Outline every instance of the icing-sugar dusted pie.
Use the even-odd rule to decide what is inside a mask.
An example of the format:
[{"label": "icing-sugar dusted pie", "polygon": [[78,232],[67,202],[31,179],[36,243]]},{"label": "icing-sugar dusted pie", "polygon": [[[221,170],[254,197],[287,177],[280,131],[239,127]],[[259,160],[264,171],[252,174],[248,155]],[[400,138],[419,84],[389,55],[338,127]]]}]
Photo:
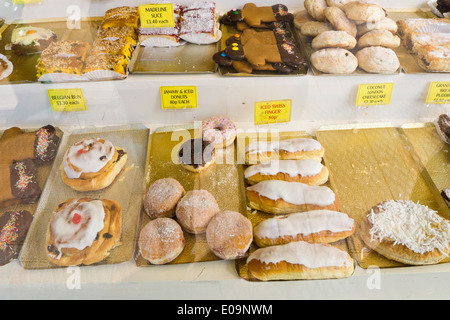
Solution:
[{"label": "icing-sugar dusted pie", "polygon": [[80,141],[71,146],[65,153],[62,166],[62,179],[66,184],[75,190],[80,191],[92,191],[104,189],[110,185],[121,171],[125,165],[128,158],[127,154],[123,149],[116,147],[109,141],[98,138],[88,138]]},{"label": "icing-sugar dusted pie", "polygon": [[54,264],[60,266],[91,265],[102,261],[108,257],[112,249],[120,244],[122,228],[122,210],[120,205],[116,201],[104,199],[100,200],[85,198],[79,199],[69,199],[58,205],[50,219],[47,231],[46,244],[46,250],[48,259]]},{"label": "icing-sugar dusted pie", "polygon": [[412,265],[423,265],[436,264],[448,257],[450,250],[450,222],[437,214],[438,213],[425,206],[411,201],[397,200],[390,200],[381,203],[374,207],[368,212],[358,228],[358,234],[367,246],[389,259],[402,263]]},{"label": "icing-sugar dusted pie", "polygon": [[340,207],[340,202],[336,194],[329,188],[325,186],[310,186],[302,183],[277,180],[266,180],[247,188],[246,192],[249,206],[253,209],[274,214],[288,214],[316,210],[330,210],[339,211]]},{"label": "icing-sugar dusted pie", "polygon": [[350,277],[354,271],[354,261],[346,251],[340,249],[327,244],[312,244],[302,241],[282,245],[274,246],[259,249],[252,253],[247,260],[248,268],[252,276],[261,281],[284,280],[301,280],[324,279],[343,278]]}]

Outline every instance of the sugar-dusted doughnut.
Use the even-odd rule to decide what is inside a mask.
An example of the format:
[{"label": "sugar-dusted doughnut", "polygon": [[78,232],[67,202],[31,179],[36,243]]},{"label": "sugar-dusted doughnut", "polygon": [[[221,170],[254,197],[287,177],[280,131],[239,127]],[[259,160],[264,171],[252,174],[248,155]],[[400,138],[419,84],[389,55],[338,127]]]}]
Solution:
[{"label": "sugar-dusted doughnut", "polygon": [[367,47],[360,50],[355,54],[358,60],[358,66],[362,69],[369,73],[386,74],[391,74],[396,72],[400,67],[400,62],[395,52],[391,49],[378,46],[371,47]]},{"label": "sugar-dusted doughnut", "polygon": [[256,250],[247,260],[248,268],[252,276],[261,281],[282,280],[303,280],[322,279],[343,278],[350,277],[354,271],[354,261],[346,251],[340,249],[327,244],[312,244],[301,241],[277,246],[272,246]]},{"label": "sugar-dusted doughnut", "polygon": [[64,156],[61,170],[63,182],[75,190],[84,192],[100,190],[105,188],[112,184],[112,183],[122,170],[127,162],[128,156],[124,149],[115,146],[109,141],[99,138],[83,139],[72,145],[66,152]]},{"label": "sugar-dusted doughnut", "polygon": [[426,265],[438,263],[448,256],[450,252],[450,222],[440,216],[433,210],[426,206],[411,201],[399,200],[390,200],[381,203],[370,209],[358,227],[357,232],[360,237],[367,246],[389,259],[402,263],[412,265]]},{"label": "sugar-dusted doughnut", "polygon": [[350,74],[354,72],[358,67],[358,60],[353,53],[345,49],[341,48],[326,48],[313,52],[311,55],[311,62],[314,67],[321,72],[329,74]]},{"label": "sugar-dusted doughnut", "polygon": [[236,127],[234,123],[231,119],[225,117],[221,117],[215,116],[202,121],[202,133],[203,139],[209,142],[216,148],[220,148],[227,147],[234,143],[236,136]]},{"label": "sugar-dusted doughnut", "polygon": [[15,211],[11,212],[0,213],[0,267],[7,264],[18,257],[33,219],[33,215],[27,211]]},{"label": "sugar-dusted doughnut", "polygon": [[220,212],[219,207],[215,198],[211,193],[206,190],[190,190],[186,194],[179,202],[176,209],[176,217],[182,228],[186,231],[193,234],[200,234],[205,232],[209,223],[214,216]]},{"label": "sugar-dusted doughnut", "polygon": [[209,142],[200,138],[196,139],[191,139],[183,143],[178,153],[180,164],[183,168],[189,171],[198,173],[208,168],[215,163],[215,149],[213,145]]},{"label": "sugar-dusted doughnut", "polygon": [[349,50],[355,48],[357,41],[354,36],[351,35],[345,31],[337,31],[333,30],[331,31],[327,31],[323,32],[313,39],[311,44],[312,48],[316,50],[326,48],[341,48]]},{"label": "sugar-dusted doughnut", "polygon": [[311,159],[315,159],[321,162],[325,151],[322,145],[317,140],[309,138],[297,138],[295,139],[289,139],[277,141],[260,141],[249,143],[245,149],[245,162],[248,164],[254,164],[269,160],[288,160]]},{"label": "sugar-dusted doughnut", "polygon": [[279,216],[262,221],[254,228],[254,236],[256,244],[260,247],[285,244],[296,241],[305,241],[311,243],[332,243],[346,238],[350,236],[355,232],[356,226],[354,219],[350,218],[346,213],[328,210],[317,210],[305,212],[297,213],[285,216]]},{"label": "sugar-dusted doughnut", "polygon": [[154,265],[163,265],[171,262],[181,254],[185,245],[185,241],[183,232],[180,226],[175,220],[168,218],[158,218],[146,224],[144,228],[141,230],[138,242],[139,251],[142,257]]},{"label": "sugar-dusted doughnut", "polygon": [[241,214],[242,213],[231,211],[225,211],[219,213],[212,218],[207,227],[206,232],[206,238],[208,246],[213,253],[220,258],[226,260],[237,259],[242,257],[245,255],[253,241],[253,229],[251,221]]},{"label": "sugar-dusted doughnut", "polygon": [[57,206],[52,215],[47,229],[46,246],[47,257],[54,264],[60,266],[91,265],[102,261],[108,257],[112,249],[119,245],[122,231],[122,210],[120,204],[115,201],[104,199],[100,200],[88,198],[82,198],[80,199],[68,199]]},{"label": "sugar-dusted doughnut", "polygon": [[248,204],[253,209],[274,214],[286,214],[309,211],[316,210],[328,210],[339,211],[340,207],[340,202],[336,194],[329,188],[325,186],[311,186],[301,183],[276,180],[267,180],[259,183],[246,189]]},{"label": "sugar-dusted doughnut", "polygon": [[164,217],[170,218],[174,216],[176,207],[178,202],[186,194],[184,187],[176,179],[170,178],[163,178],[152,183],[148,188],[144,197],[143,203],[145,212],[153,219]]},{"label": "sugar-dusted doughnut", "polygon": [[292,182],[299,182],[310,185],[320,185],[324,184],[328,181],[329,173],[328,169],[319,161],[312,159],[303,159],[301,160],[273,160],[250,166],[244,171],[244,176],[248,184],[253,185],[265,180],[280,180]]}]

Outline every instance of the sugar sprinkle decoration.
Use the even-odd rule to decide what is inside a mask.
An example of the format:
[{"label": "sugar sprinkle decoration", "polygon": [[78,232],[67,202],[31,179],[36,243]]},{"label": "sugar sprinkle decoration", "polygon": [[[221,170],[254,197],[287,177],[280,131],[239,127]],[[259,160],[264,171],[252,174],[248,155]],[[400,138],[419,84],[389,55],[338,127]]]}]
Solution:
[{"label": "sugar sprinkle decoration", "polygon": [[18,229],[16,225],[16,222],[19,215],[19,212],[14,212],[9,220],[7,224],[4,225],[0,232],[0,250],[5,251],[9,246],[11,249],[18,237]]},{"label": "sugar sprinkle decoration", "polygon": [[17,162],[14,169],[18,171],[19,178],[15,185],[15,186],[20,192],[24,192],[25,190],[28,186],[33,180],[33,176],[26,175],[26,167],[24,163],[25,162]]},{"label": "sugar sprinkle decoration", "polygon": [[49,144],[49,134],[48,130],[42,128],[36,133],[37,137],[36,153],[39,158],[39,159],[43,160],[44,157],[47,151]]}]

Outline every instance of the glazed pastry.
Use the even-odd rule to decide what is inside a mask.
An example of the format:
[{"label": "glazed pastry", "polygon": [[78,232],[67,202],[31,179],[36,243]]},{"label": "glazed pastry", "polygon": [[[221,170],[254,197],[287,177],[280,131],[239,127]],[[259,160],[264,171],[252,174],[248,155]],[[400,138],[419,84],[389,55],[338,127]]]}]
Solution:
[{"label": "glazed pastry", "polygon": [[29,26],[25,26],[21,27],[18,27],[13,30],[11,37],[11,49],[15,55],[33,54],[38,53],[44,50],[53,42],[57,40],[56,34],[52,31],[47,29]]},{"label": "glazed pastry", "polygon": [[399,70],[400,66],[400,62],[396,54],[392,49],[391,49],[378,46],[374,47],[369,47],[359,50],[356,54],[358,61],[358,66],[362,69],[369,73],[386,74],[390,74],[394,73]]},{"label": "glazed pastry", "polygon": [[259,141],[250,143],[245,149],[245,160],[247,164],[253,164],[263,162],[269,160],[290,160],[313,159],[321,161],[325,151],[322,145],[317,140],[308,138],[298,138],[296,139],[289,139],[271,142],[269,141]]},{"label": "glazed pastry", "polygon": [[216,200],[212,194],[205,190],[193,190],[186,193],[186,194],[179,202],[176,209],[176,216],[178,221],[183,229],[184,230],[192,234],[200,234],[205,232],[208,225],[211,220],[220,211]]},{"label": "glazed pastry", "polygon": [[327,168],[319,161],[312,159],[304,159],[302,160],[273,160],[248,167],[244,172],[244,176],[248,184],[253,185],[265,180],[280,180],[292,182],[298,182],[310,185],[320,185],[325,184],[328,180],[329,173]]},{"label": "glazed pastry", "polygon": [[441,194],[445,201],[448,207],[450,208],[450,189],[446,188],[448,189],[443,189]]},{"label": "glazed pastry", "polygon": [[210,117],[212,118],[205,119],[202,123],[202,133],[203,139],[211,143],[216,148],[225,148],[233,144],[236,138],[236,127],[234,123],[228,118],[222,117]]},{"label": "glazed pastry", "polygon": [[225,211],[219,213],[212,218],[207,227],[206,232],[206,237],[207,243],[211,251],[218,257],[225,260],[237,259],[245,256],[253,241],[253,229],[251,221],[238,212],[229,211]]},{"label": "glazed pastry", "polygon": [[46,241],[46,250],[48,259],[55,265],[64,266],[91,265],[105,260],[110,254],[111,250],[120,244],[122,228],[122,213],[121,206],[116,201],[108,200],[97,200],[84,198],[82,199],[69,199],[58,205],[53,214],[48,225]]},{"label": "glazed pastry", "polygon": [[346,238],[350,236],[355,232],[356,226],[355,221],[346,214],[341,212],[326,210],[317,210],[308,212],[296,213],[286,216],[281,216],[270,218],[259,223],[254,230],[254,236],[256,244],[261,247],[286,244],[291,242],[304,241],[311,243],[332,243]]},{"label": "glazed pastry", "polygon": [[183,143],[178,153],[179,162],[182,167],[189,171],[198,173],[208,168],[215,163],[215,150],[213,145],[209,142],[202,139],[192,139]]},{"label": "glazed pastry", "polygon": [[443,114],[441,115],[440,115],[436,123],[435,123],[437,131],[444,142],[446,142],[449,146],[450,144],[450,115],[448,114]]},{"label": "glazed pastry", "polygon": [[311,44],[312,48],[316,50],[326,48],[341,48],[349,50],[353,49],[357,45],[357,40],[351,35],[344,31],[326,31],[323,32],[313,39]]},{"label": "glazed pastry", "polygon": [[33,215],[27,211],[16,211],[12,212],[8,212],[0,214],[0,267],[7,264],[18,257],[33,219]]},{"label": "glazed pastry", "polygon": [[354,271],[354,261],[347,252],[332,246],[325,244],[312,244],[301,241],[278,246],[273,246],[256,250],[247,260],[248,269],[253,277],[262,281],[281,280],[301,280],[324,279],[343,278],[350,277]]},{"label": "glazed pastry", "polygon": [[13,70],[13,65],[9,59],[5,56],[1,54],[0,55],[0,80],[4,79],[10,76]]},{"label": "glazed pastry", "polygon": [[185,241],[183,232],[180,226],[175,220],[168,218],[158,218],[151,221],[141,230],[138,242],[139,250],[141,256],[152,264],[157,265],[161,265],[169,263],[176,259],[182,252],[185,246]]},{"label": "glazed pastry", "polygon": [[321,72],[329,74],[350,74],[356,71],[358,67],[358,60],[353,53],[345,49],[341,48],[326,48],[313,52],[311,56],[311,62],[314,67]]},{"label": "glazed pastry", "polygon": [[426,265],[438,263],[450,255],[450,222],[439,216],[436,212],[425,206],[409,201],[397,200],[399,201],[389,200],[381,203],[374,207],[368,212],[358,228],[359,235],[366,245],[370,248],[389,259],[402,263],[412,265]]},{"label": "glazed pastry", "polygon": [[172,178],[164,178],[156,181],[150,185],[144,197],[143,203],[145,212],[153,219],[164,217],[170,218],[174,217],[177,204],[186,193],[182,185],[176,180]]},{"label": "glazed pastry", "polygon": [[316,210],[328,210],[339,211],[340,207],[340,202],[336,194],[330,188],[323,186],[311,186],[301,183],[276,180],[266,180],[247,188],[246,192],[249,206],[253,209],[274,214],[286,214],[309,211]]},{"label": "glazed pastry", "polygon": [[128,156],[126,152],[122,149],[114,146],[111,142],[98,138],[93,139],[84,139],[71,146],[66,152],[64,156],[61,170],[63,182],[75,190],[80,191],[92,191],[104,189],[111,184],[122,170],[127,162]]}]

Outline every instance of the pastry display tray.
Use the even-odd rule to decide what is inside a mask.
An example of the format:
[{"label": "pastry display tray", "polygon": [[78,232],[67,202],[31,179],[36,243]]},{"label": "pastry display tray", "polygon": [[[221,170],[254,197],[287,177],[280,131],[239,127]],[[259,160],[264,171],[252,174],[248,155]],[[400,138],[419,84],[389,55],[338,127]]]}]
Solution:
[{"label": "pastry display tray", "polygon": [[[427,73],[418,65],[415,57],[407,51],[402,43],[398,48],[394,49],[400,62],[400,68],[393,74],[401,74],[402,72],[409,73]],[[395,20],[396,21],[411,18],[433,18],[434,16],[431,12],[418,9],[387,9],[388,18]],[[296,30],[301,41],[303,47],[306,53],[306,57],[310,62],[310,57],[313,51],[311,47],[311,38],[301,35],[299,30]],[[369,73],[359,68],[351,74],[343,76],[373,75],[377,76],[378,74]],[[311,71],[313,75],[320,76],[328,76],[328,75],[318,70],[311,65]],[[354,48],[351,52],[357,52],[358,48]],[[334,74],[330,76],[335,76]]]},{"label": "pastry display tray", "polygon": [[[298,131],[300,132],[280,132],[263,131],[256,133],[242,134],[238,135],[237,139],[239,159],[245,159],[245,149],[248,144],[258,141],[279,141],[288,139],[307,138],[317,139],[306,132]],[[243,258],[236,260],[235,267],[238,274],[242,279],[249,281],[253,281],[260,282],[252,276],[248,269],[247,262],[247,258]],[[254,228],[262,221],[275,217],[276,215],[252,209],[248,207],[248,217]],[[333,243],[332,245],[345,251],[349,252],[349,249],[345,240],[341,240]],[[249,252],[250,254],[260,248],[253,242]],[[248,166],[250,165],[244,165],[244,171]],[[246,187],[249,187],[249,185],[244,182]],[[329,183],[324,185],[330,187]]]},{"label": "pastry display tray", "polygon": [[6,56],[12,63],[14,67],[12,74],[8,77],[0,81],[0,85],[9,84],[16,84],[37,82],[36,67],[36,63],[41,53],[16,56],[12,51],[6,49],[11,42],[11,36],[14,28],[27,25],[52,30],[57,36],[57,40],[68,40],[72,41],[81,40],[86,41],[92,44],[96,37],[98,28],[101,22],[102,18],[94,17],[80,20],[80,29],[71,29],[66,18],[56,19],[47,19],[25,20],[16,21],[8,25],[3,25],[0,41],[0,53]]},{"label": "pastry display tray", "polygon": [[187,74],[210,73],[216,73],[217,66],[211,57],[218,51],[219,43],[200,45],[189,43],[176,47],[146,47],[138,45],[134,53],[129,67],[131,73],[138,74]]},{"label": "pastry display tray", "polygon": [[[142,181],[145,173],[145,163],[149,133],[149,129],[141,125],[131,126],[102,128],[96,129],[87,129],[66,133],[62,142],[47,184],[36,211],[35,218],[31,226],[19,259],[25,269],[49,269],[59,267],[54,265],[47,259],[46,248],[46,237],[48,225],[53,212],[59,204],[67,199],[78,198],[108,199],[117,201],[122,206],[122,232],[120,245],[111,250],[110,256],[98,264],[115,264],[125,262],[132,259],[136,240],[140,209],[142,201],[143,185]],[[63,183],[61,175],[61,166],[65,152],[70,146],[85,138],[100,138],[111,141],[114,145],[122,148],[128,153],[128,161],[122,171],[110,186],[102,190],[93,192],[78,192]]]},{"label": "pastry display tray", "polygon": [[[250,74],[244,73],[240,73],[235,70],[231,67],[221,66],[218,67],[220,75],[225,76],[236,77],[248,77],[287,76],[302,76],[308,74],[308,65],[305,61],[305,64],[295,71],[291,73],[286,74],[273,71],[261,71],[255,70]],[[222,51],[226,48],[226,41],[231,37],[236,34],[240,34],[242,33],[232,26],[222,24],[221,27],[222,35],[222,39],[220,43],[220,48],[215,52]],[[303,52],[301,42],[295,29],[293,23],[287,27],[291,30],[294,37],[302,55],[305,56],[305,52]]]},{"label": "pastry display tray", "polygon": [[[164,127],[152,132],[149,143],[149,149],[146,166],[146,177],[145,182],[147,188],[158,179],[167,178],[173,178],[179,181],[186,191],[203,189],[209,191],[216,199],[221,211],[232,211],[239,212],[246,216],[247,213],[243,177],[243,166],[236,163],[236,149],[235,144],[225,149],[216,149],[216,164],[199,173],[193,173],[181,167],[178,163],[177,153],[182,144],[189,139],[201,137],[200,130],[184,126],[178,127]],[[194,235],[184,232],[185,242],[185,247],[183,251],[171,264],[180,264],[219,260],[209,249],[205,234]],[[136,251],[136,265],[140,267],[152,267],[152,265],[141,256],[137,247]],[[142,208],[139,232],[151,220]]]},{"label": "pastry display tray", "polygon": [[[362,219],[371,208],[383,201],[392,200],[407,200],[427,206],[446,219],[450,219],[450,211],[440,194],[442,187],[449,181],[450,169],[449,149],[440,139],[434,125],[429,124],[419,126],[389,127],[376,127],[356,129],[334,128],[323,128],[317,132],[317,138],[325,148],[324,162],[330,172],[330,185],[341,200],[341,211],[350,215],[356,222],[358,227]],[[374,267],[383,268],[406,266],[382,256],[368,248],[359,237],[357,228],[355,235],[347,239],[350,253],[363,269]],[[450,262],[448,258],[444,262]]]}]

